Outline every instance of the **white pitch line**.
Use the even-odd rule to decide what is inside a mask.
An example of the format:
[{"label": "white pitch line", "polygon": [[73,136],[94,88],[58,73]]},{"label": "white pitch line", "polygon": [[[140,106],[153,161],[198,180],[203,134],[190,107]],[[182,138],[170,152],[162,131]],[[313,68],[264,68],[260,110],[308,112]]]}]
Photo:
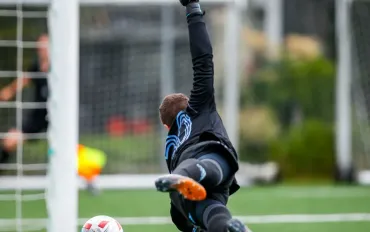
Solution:
[{"label": "white pitch line", "polygon": [[[255,224],[278,223],[304,223],[327,222],[337,222],[348,221],[346,222],[355,221],[370,221],[370,213],[352,213],[348,214],[322,214],[312,215],[308,214],[294,215],[264,215],[242,216],[235,216],[244,223],[249,224]],[[136,217],[120,218],[118,216],[117,220],[124,225],[135,225],[154,224],[158,225],[165,224],[172,224],[171,218],[166,217],[146,217],[144,218],[140,217],[134,218]],[[81,219],[82,224],[89,219]]]},{"label": "white pitch line", "polygon": [[247,224],[260,224],[283,223],[311,223],[334,222],[343,222],[366,221],[370,221],[370,213],[349,213],[347,214],[306,214],[284,215],[274,215],[252,216],[247,216],[237,217],[243,222]]},{"label": "white pitch line", "polygon": [[370,196],[370,188],[369,191],[368,191],[360,189],[358,190],[351,190],[347,191],[348,190],[343,190],[331,191],[308,191],[304,192],[297,190],[298,191],[292,190],[278,191],[264,192],[258,195],[254,194],[250,194],[249,198],[251,199],[258,198],[264,199],[267,197],[281,198],[304,199],[325,198],[325,199],[342,198],[369,198]]},{"label": "white pitch line", "polygon": [[[307,214],[285,215],[264,215],[242,216],[235,217],[239,219],[244,223],[249,224],[259,224],[300,223],[310,223],[349,222],[370,221],[370,213],[350,213],[346,214]],[[171,218],[167,217],[115,217],[123,226],[132,225],[167,225],[172,224]],[[48,219],[22,219],[22,226],[26,227],[30,225],[39,227],[46,226]],[[11,228],[16,226],[17,220],[15,219],[0,219],[0,225],[2,225],[2,228]],[[79,225],[83,225],[89,218],[81,218],[77,221]]]}]

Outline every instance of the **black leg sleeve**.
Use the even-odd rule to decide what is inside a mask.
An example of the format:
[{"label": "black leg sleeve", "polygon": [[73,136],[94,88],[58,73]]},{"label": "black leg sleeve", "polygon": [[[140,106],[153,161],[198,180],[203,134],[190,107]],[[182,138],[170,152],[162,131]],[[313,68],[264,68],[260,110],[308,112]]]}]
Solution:
[{"label": "black leg sleeve", "polygon": [[207,229],[207,231],[218,232],[227,232],[227,222],[232,218],[230,212],[224,205],[218,204],[215,205],[211,205],[206,208],[203,214],[203,223]]},{"label": "black leg sleeve", "polygon": [[172,221],[179,230],[179,231],[186,232],[192,232],[193,230],[193,225],[189,222],[187,218],[186,218],[177,210],[175,206],[171,203],[171,206],[170,213]]},{"label": "black leg sleeve", "polygon": [[207,190],[218,185],[222,182],[224,176],[220,167],[215,161],[211,160],[205,160],[189,159],[182,162],[172,173],[192,178],[193,179],[203,185]]}]

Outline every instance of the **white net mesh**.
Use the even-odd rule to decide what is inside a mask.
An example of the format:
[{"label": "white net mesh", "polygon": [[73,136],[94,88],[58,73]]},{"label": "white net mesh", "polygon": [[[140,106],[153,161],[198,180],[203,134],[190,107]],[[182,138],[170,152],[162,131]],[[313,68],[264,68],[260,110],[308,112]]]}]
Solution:
[{"label": "white net mesh", "polygon": [[[82,144],[104,150],[108,155],[109,159],[104,173],[150,173],[162,171],[160,165],[163,161],[161,132],[163,127],[159,122],[158,107],[166,88],[173,92],[190,93],[192,78],[191,59],[189,51],[187,28],[184,11],[181,7],[145,6],[84,7],[81,10],[81,28],[80,117],[80,140]],[[171,24],[167,26],[164,17],[173,17]],[[209,25],[210,33],[215,33],[217,28]],[[165,27],[170,27],[171,34],[164,34]],[[173,57],[163,57],[166,49],[170,50],[168,54]],[[212,5],[207,8],[216,8],[221,6]],[[170,76],[165,80],[167,72]],[[168,43],[174,45],[168,47]]]},{"label": "white net mesh", "polygon": [[352,82],[353,88],[354,124],[354,132],[353,147],[355,158],[356,166],[360,171],[365,169],[370,170],[370,148],[369,144],[370,138],[370,126],[369,122],[370,102],[369,78],[370,72],[369,68],[370,48],[369,44],[370,32],[369,22],[370,18],[369,11],[370,13],[370,1],[354,0],[351,6],[351,19],[352,41],[353,71]]},{"label": "white net mesh", "polygon": [[[41,229],[40,225],[29,225],[25,226],[22,221],[23,215],[29,213],[29,207],[33,202],[43,200],[45,195],[43,191],[31,192],[22,192],[24,185],[19,180],[25,175],[42,173],[45,171],[46,151],[45,133],[26,134],[28,140],[40,140],[40,143],[30,143],[25,147],[19,136],[8,134],[8,130],[12,129],[21,130],[24,120],[29,116],[29,112],[35,109],[41,108],[45,108],[46,104],[42,102],[34,102],[33,95],[33,87],[23,92],[19,90],[12,99],[7,102],[2,101],[0,104],[0,134],[2,139],[12,136],[18,139],[17,149],[11,157],[9,164],[0,164],[0,170],[10,177],[2,177],[0,184],[1,188],[5,188],[9,187],[9,182],[15,190],[1,192],[0,197],[1,211],[0,218],[11,218],[9,219],[1,219],[1,231],[37,231]],[[45,7],[32,7],[19,5],[11,6],[0,6],[0,21],[1,27],[0,47],[1,51],[0,62],[0,87],[2,88],[12,82],[16,83],[18,90],[25,75],[31,78],[45,78],[45,74],[35,73],[25,73],[29,68],[36,56],[36,39],[41,33],[45,32],[46,16],[46,11]],[[12,178],[15,174],[16,179]]]}]

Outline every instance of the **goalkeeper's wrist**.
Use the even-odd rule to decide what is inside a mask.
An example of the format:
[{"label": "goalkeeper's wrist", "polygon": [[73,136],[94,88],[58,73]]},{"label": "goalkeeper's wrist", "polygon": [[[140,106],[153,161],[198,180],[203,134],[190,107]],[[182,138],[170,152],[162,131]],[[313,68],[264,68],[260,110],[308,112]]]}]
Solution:
[{"label": "goalkeeper's wrist", "polygon": [[186,15],[187,17],[195,15],[203,15],[203,13],[200,6],[199,2],[190,2],[186,7]]}]

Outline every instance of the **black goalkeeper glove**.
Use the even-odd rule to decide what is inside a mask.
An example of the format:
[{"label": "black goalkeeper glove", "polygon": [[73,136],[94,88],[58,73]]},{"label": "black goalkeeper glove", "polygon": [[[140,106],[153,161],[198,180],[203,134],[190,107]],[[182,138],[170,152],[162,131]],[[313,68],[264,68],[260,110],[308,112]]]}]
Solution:
[{"label": "black goalkeeper glove", "polygon": [[204,14],[200,7],[199,0],[179,0],[182,5],[186,7],[186,16],[189,17],[191,15],[204,15]]},{"label": "black goalkeeper glove", "polygon": [[199,0],[179,0],[182,5],[185,6],[186,6],[190,3],[195,2],[199,2]]}]

